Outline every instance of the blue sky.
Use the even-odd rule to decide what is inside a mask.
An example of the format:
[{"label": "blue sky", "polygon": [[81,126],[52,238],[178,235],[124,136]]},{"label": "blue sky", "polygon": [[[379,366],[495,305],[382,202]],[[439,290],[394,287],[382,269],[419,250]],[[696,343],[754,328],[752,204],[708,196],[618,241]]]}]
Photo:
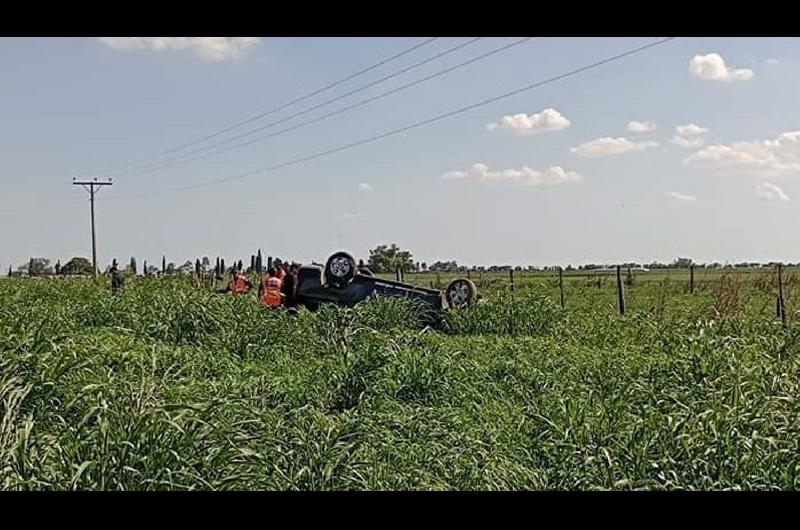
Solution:
[{"label": "blue sky", "polygon": [[[273,165],[387,131],[521,87],[656,40],[652,38],[537,38],[443,76],[327,120],[221,155],[148,172],[98,172],[185,143],[267,110],[426,40],[421,38],[275,38],[191,41],[169,39],[9,38],[0,39],[0,265],[4,269],[38,255],[63,260],[90,253],[87,193],[69,184],[73,176],[112,176],[116,185],[99,193],[97,205],[99,260],[160,262],[161,254],[178,264],[201,255],[247,258],[259,246],[267,254],[317,262],[341,247],[362,258],[377,244],[397,242],[423,261],[455,259],[460,263],[537,265],[662,260],[685,256],[699,261],[800,260],[800,231],[794,229],[800,192],[800,40],[791,38],[682,38],[602,67],[397,136],[301,164],[216,185],[178,192],[168,190]],[[517,40],[513,38],[484,38],[453,53],[334,104],[278,126],[283,128],[401,85]],[[234,132],[239,133],[321,102],[469,40],[449,37],[439,39],[351,81]]]}]

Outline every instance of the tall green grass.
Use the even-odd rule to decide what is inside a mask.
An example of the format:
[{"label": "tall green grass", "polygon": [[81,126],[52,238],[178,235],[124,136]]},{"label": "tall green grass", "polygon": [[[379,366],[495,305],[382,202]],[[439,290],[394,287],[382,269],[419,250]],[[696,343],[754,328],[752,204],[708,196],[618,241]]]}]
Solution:
[{"label": "tall green grass", "polygon": [[253,297],[217,296],[179,279],[135,280],[117,297],[101,282],[16,280],[0,283],[0,488],[9,490],[78,489],[135,490],[262,489],[796,489],[800,466],[799,331],[782,328],[770,311],[771,289],[748,282],[740,286],[738,303],[724,306],[712,288],[689,296],[679,285],[634,284],[627,292],[631,302],[625,318],[615,314],[613,289],[568,285],[567,309],[561,309],[551,286],[526,286],[513,293],[503,289],[486,292],[486,302],[471,310],[450,313],[439,328],[428,327],[408,301],[374,299],[353,308],[326,307],[294,316],[261,308]]}]

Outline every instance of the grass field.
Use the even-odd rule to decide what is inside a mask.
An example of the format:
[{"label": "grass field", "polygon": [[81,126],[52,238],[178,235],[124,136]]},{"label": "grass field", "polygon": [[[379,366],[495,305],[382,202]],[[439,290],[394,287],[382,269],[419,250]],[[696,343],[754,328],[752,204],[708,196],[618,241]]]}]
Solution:
[{"label": "grass field", "polygon": [[[253,297],[222,296],[192,286],[189,278],[130,279],[122,296],[111,296],[105,281],[16,279],[0,282],[0,489],[685,489],[796,489],[800,483],[800,407],[799,282],[792,271],[784,276],[788,326],[776,319],[774,273],[697,274],[695,294],[687,294],[687,276],[674,272],[637,274],[626,288],[627,315],[617,315],[615,279],[608,275],[600,284],[583,274],[565,277],[566,310],[561,308],[556,274],[515,274],[516,289],[509,291],[507,273],[474,277],[486,300],[473,310],[450,313],[442,330],[423,328],[413,307],[396,300],[372,300],[353,309],[329,308],[293,316],[260,308]],[[406,281],[428,286],[437,275],[406,275]]]}]

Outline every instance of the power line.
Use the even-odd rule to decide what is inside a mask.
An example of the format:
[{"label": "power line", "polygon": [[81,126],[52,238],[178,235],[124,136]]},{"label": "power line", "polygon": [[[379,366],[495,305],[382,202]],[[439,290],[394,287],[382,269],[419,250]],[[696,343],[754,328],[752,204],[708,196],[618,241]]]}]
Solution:
[{"label": "power line", "polygon": [[677,37],[669,37],[644,45],[629,50],[569,71],[499,95],[481,101],[464,107],[376,135],[303,157],[293,159],[279,164],[190,185],[160,190],[148,193],[125,195],[116,198],[135,198],[156,195],[160,193],[184,191],[211,186],[257,174],[276,170],[337,153],[362,145],[373,142],[452,117],[489,104],[556,82],[599,67],[671,41]]},{"label": "power line", "polygon": [[277,112],[337,86],[408,54],[439,39],[439,37],[433,37],[403,50],[395,54],[356,72],[290,101],[219,130],[197,139],[127,163],[114,166],[103,172],[108,172],[133,165],[177,151],[186,147],[200,143]]},{"label": "power line", "polygon": [[[240,148],[313,124],[362,106],[428,81],[487,58],[511,48],[532,40],[532,37],[525,37],[503,46],[494,49],[475,57],[403,85],[342,108],[330,112],[317,117],[268,134],[259,136],[253,139],[187,159],[180,159],[171,164],[159,165],[153,169],[163,169],[184,163],[193,162]],[[136,175],[152,171],[152,169],[143,169],[132,174]]]},{"label": "power line", "polygon": [[280,119],[271,122],[245,132],[193,150],[149,164],[143,168],[134,171],[131,175],[137,175],[161,168],[165,164],[201,153],[209,149],[223,145],[285,122],[336,102],[369,88],[383,83],[400,75],[457,51],[478,41],[482,37],[477,37],[447,49],[423,60],[338,96]]}]

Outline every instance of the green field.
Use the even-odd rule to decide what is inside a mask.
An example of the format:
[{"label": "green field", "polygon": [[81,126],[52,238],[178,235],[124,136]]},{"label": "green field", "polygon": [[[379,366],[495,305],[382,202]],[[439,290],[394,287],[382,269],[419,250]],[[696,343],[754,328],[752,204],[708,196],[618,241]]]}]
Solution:
[{"label": "green field", "polygon": [[[508,289],[508,274],[472,274],[485,299],[473,310],[452,312],[441,330],[424,328],[414,307],[396,300],[372,300],[353,309],[328,308],[295,316],[260,308],[254,297],[224,296],[193,286],[191,278],[129,279],[121,296],[110,295],[106,281],[14,279],[0,282],[0,489],[315,489],[796,489],[800,483],[800,333],[800,284],[793,270],[784,274],[787,326],[776,318],[776,282],[773,270],[729,273],[697,271],[694,294],[687,293],[688,274],[682,271],[637,273],[626,289],[627,314],[618,316],[614,276],[565,275],[566,309],[560,307],[556,273],[515,273],[515,290]],[[406,281],[427,286],[438,281],[435,274],[406,274]]]}]

